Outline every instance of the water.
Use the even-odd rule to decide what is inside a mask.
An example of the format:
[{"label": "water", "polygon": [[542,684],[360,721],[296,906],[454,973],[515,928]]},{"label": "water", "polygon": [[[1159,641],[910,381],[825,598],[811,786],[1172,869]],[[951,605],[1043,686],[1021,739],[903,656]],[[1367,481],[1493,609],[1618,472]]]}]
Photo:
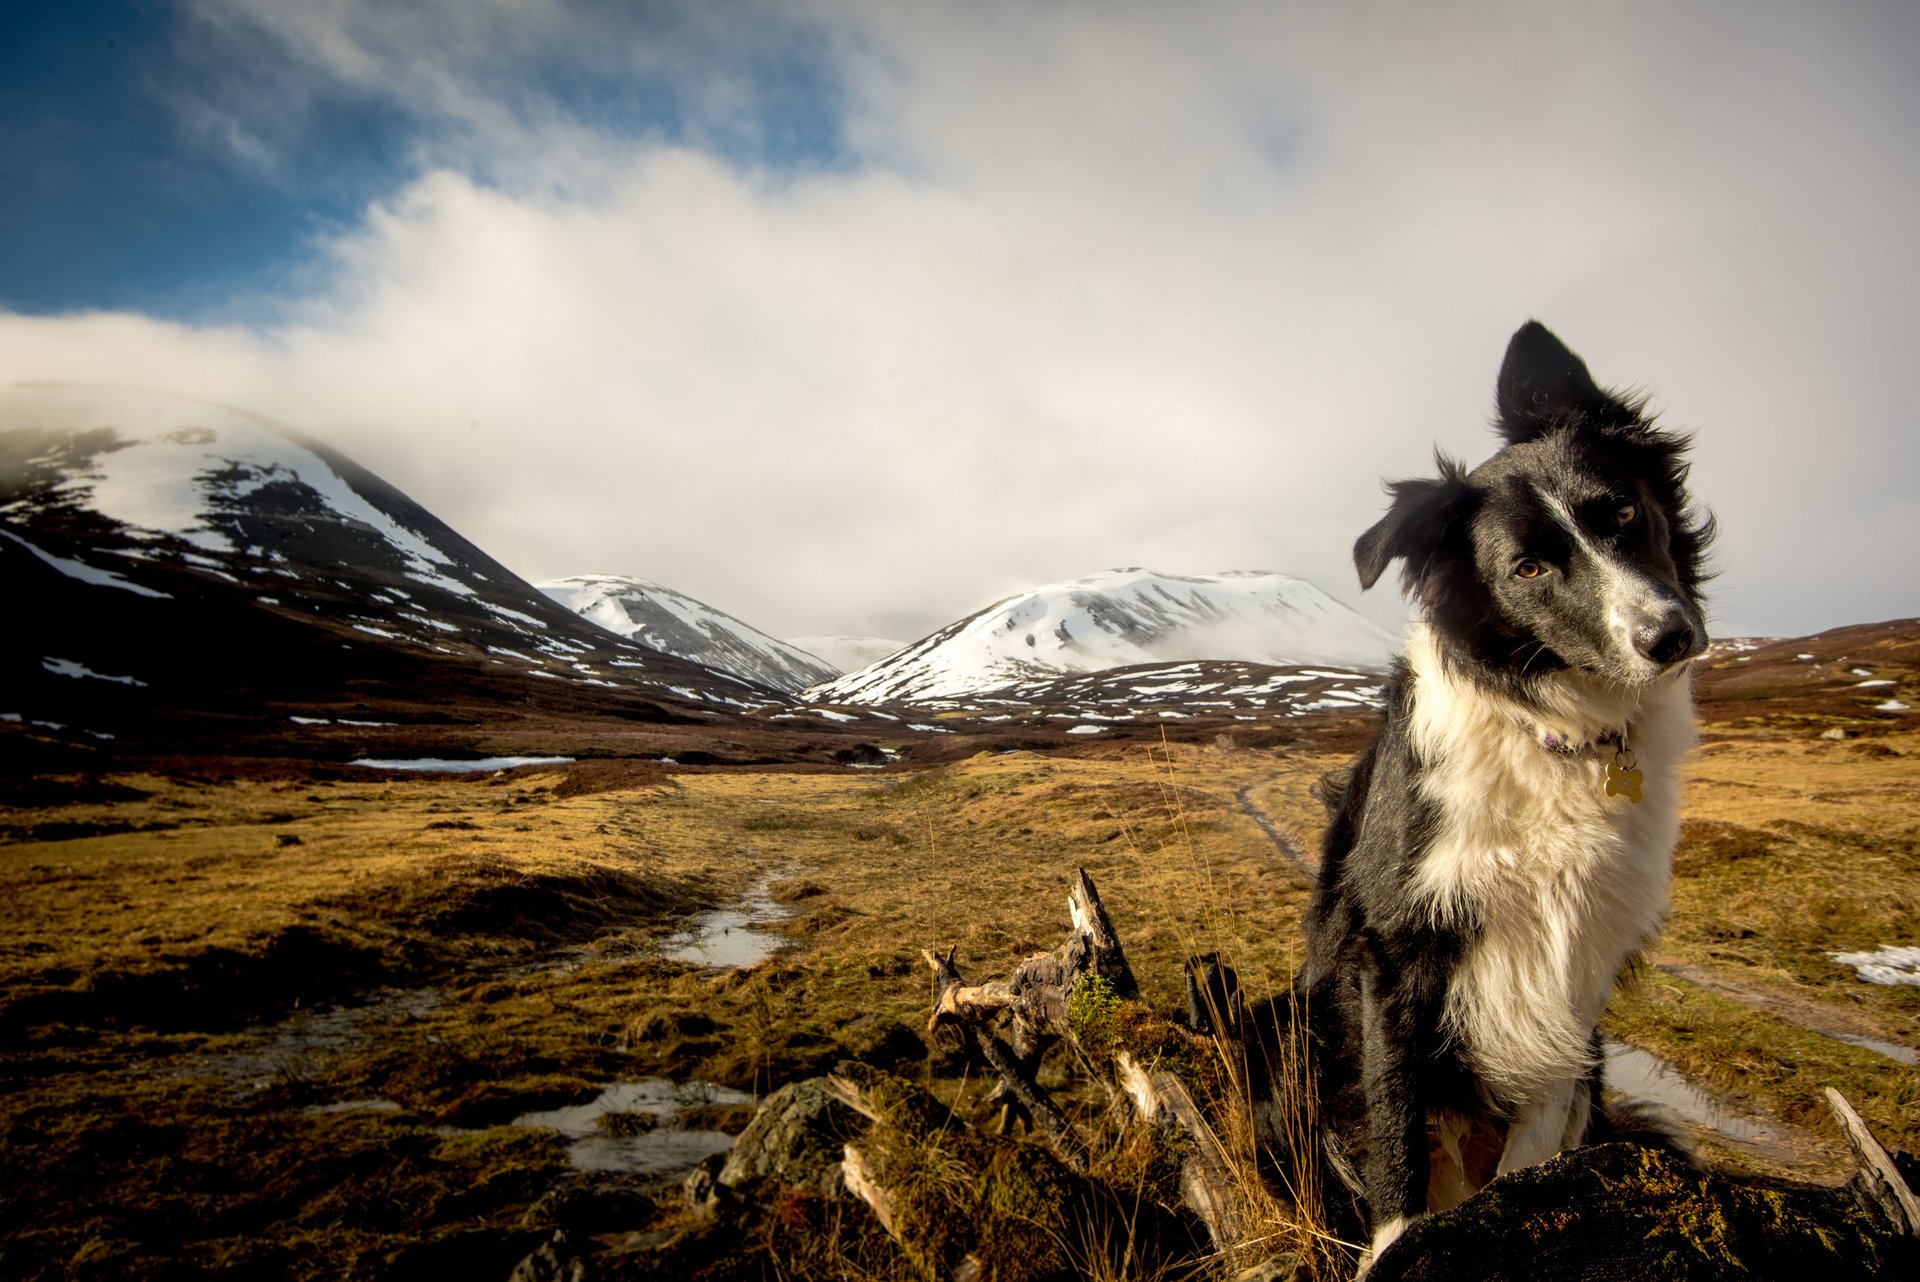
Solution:
[{"label": "water", "polygon": [[784,920],[791,915],[791,909],[772,900],[771,885],[794,875],[797,869],[786,869],[767,874],[754,883],[737,904],[697,915],[686,929],[671,936],[662,945],[663,957],[718,968],[745,968],[760,963],[786,944],[787,940],[776,932],[751,929]]},{"label": "water", "polygon": [[1792,1157],[1789,1131],[1750,1115],[1735,1113],[1687,1081],[1672,1066],[1645,1051],[1610,1039],[1605,1042],[1605,1077],[1608,1086],[1624,1096],[1660,1105],[1690,1123],[1713,1131],[1723,1139],[1782,1161]]},{"label": "water", "polygon": [[576,758],[566,756],[534,757],[519,756],[469,759],[416,758],[412,759],[356,759],[350,764],[367,768],[404,771],[424,771],[458,773],[493,771],[535,765],[571,764]]},{"label": "water", "polygon": [[[522,1115],[512,1125],[553,1129],[569,1139],[569,1162],[578,1170],[660,1175],[689,1169],[708,1156],[731,1148],[733,1136],[711,1129],[677,1127],[673,1122],[685,1109],[710,1104],[753,1104],[753,1098],[742,1092],[703,1081],[676,1083],[660,1077],[611,1083],[592,1102]],[[652,1125],[634,1134],[612,1134],[603,1129],[603,1118],[625,1114],[644,1114]]]},{"label": "water", "polygon": [[1842,1042],[1874,1052],[1903,1064],[1912,1065],[1920,1064],[1920,1052],[1908,1047],[1869,1037],[1845,1033],[1827,1034]]},{"label": "water", "polygon": [[[332,1060],[361,1050],[379,1036],[391,1037],[390,1026],[420,1019],[444,1001],[438,989],[422,988],[403,990],[380,990],[363,1003],[299,1012],[274,1024],[257,1026],[247,1031],[264,1033],[264,1040],[248,1050],[197,1056],[193,1069],[226,1080],[245,1094],[254,1094],[278,1084],[323,1075]],[[368,1101],[348,1101],[314,1110],[321,1112],[349,1111],[373,1105]]]}]

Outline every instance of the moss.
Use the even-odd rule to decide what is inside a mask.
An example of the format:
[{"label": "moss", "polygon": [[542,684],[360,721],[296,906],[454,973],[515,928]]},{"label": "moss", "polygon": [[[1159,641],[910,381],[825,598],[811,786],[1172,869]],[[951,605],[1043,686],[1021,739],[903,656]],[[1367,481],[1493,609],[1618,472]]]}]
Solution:
[{"label": "moss", "polygon": [[1122,1003],[1113,984],[1102,975],[1088,974],[1080,977],[1068,996],[1068,1029],[1087,1054],[1097,1059],[1109,1058],[1119,1043],[1121,1033],[1115,1017]]}]

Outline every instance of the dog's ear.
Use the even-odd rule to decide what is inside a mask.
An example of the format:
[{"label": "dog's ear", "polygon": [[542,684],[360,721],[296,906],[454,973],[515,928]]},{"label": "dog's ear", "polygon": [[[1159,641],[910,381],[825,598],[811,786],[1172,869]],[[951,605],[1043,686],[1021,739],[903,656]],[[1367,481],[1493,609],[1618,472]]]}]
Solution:
[{"label": "dog's ear", "polygon": [[1498,431],[1509,444],[1525,443],[1558,428],[1589,426],[1620,426],[1635,420],[1635,408],[1596,386],[1584,362],[1538,321],[1530,321],[1512,335],[1499,375],[1497,386]]},{"label": "dog's ear", "polygon": [[1438,478],[1391,481],[1386,488],[1394,498],[1387,513],[1355,542],[1354,560],[1363,590],[1373,587],[1393,559],[1405,560],[1405,580],[1411,589],[1420,582],[1431,559],[1466,513],[1472,497],[1463,465],[1437,453]]}]

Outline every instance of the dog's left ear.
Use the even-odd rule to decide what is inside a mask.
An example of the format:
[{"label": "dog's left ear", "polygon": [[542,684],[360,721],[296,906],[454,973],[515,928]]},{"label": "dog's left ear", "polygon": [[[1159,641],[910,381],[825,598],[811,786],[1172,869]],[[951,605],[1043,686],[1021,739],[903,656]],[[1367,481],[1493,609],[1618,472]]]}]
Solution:
[{"label": "dog's left ear", "polygon": [[1403,579],[1410,591],[1418,593],[1433,559],[1451,530],[1459,528],[1472,500],[1464,469],[1458,462],[1436,454],[1439,478],[1392,481],[1386,487],[1394,498],[1387,513],[1355,542],[1354,560],[1363,590],[1373,587],[1393,559],[1404,559]]},{"label": "dog's left ear", "polygon": [[1530,321],[1512,335],[1497,383],[1498,431],[1510,445],[1530,441],[1556,429],[1589,426],[1615,426],[1633,422],[1636,416],[1633,407],[1597,387],[1584,362],[1538,321]]}]

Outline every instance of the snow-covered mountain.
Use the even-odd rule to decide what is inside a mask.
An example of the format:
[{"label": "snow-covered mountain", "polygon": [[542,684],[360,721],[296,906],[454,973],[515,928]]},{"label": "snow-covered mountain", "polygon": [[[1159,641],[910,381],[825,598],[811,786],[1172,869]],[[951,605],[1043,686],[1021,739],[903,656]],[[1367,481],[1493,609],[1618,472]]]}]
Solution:
[{"label": "snow-covered mountain", "polygon": [[905,647],[905,642],[878,637],[860,636],[828,635],[787,638],[787,643],[817,658],[833,669],[832,676],[847,673],[869,666]]},{"label": "snow-covered mountain", "polygon": [[604,628],[661,651],[780,690],[791,692],[831,679],[841,671],[800,648],[778,640],[725,613],[670,588],[631,576],[587,575],[542,582],[535,586],[562,606]]},{"label": "snow-covered mountain", "polygon": [[1269,665],[1325,665],[1383,671],[1399,648],[1392,635],[1305,581],[1283,574],[1253,571],[1177,577],[1129,567],[1043,587],[999,601],[866,668],[811,688],[803,696],[812,701],[863,704],[923,701],[997,691],[1061,676],[1147,663],[1226,659]]},{"label": "snow-covered mountain", "polygon": [[374,697],[372,692],[459,690],[499,703],[622,707],[644,698],[617,715],[646,719],[684,715],[662,707],[740,711],[782,701],[775,692],[613,635],[556,604],[383,480],[318,443],[239,411],[155,393],[92,388],[17,386],[0,390],[0,568],[8,588],[10,627],[0,630],[0,684],[11,715],[85,704],[93,731],[140,723],[140,706],[218,708],[225,719],[311,698]]}]

